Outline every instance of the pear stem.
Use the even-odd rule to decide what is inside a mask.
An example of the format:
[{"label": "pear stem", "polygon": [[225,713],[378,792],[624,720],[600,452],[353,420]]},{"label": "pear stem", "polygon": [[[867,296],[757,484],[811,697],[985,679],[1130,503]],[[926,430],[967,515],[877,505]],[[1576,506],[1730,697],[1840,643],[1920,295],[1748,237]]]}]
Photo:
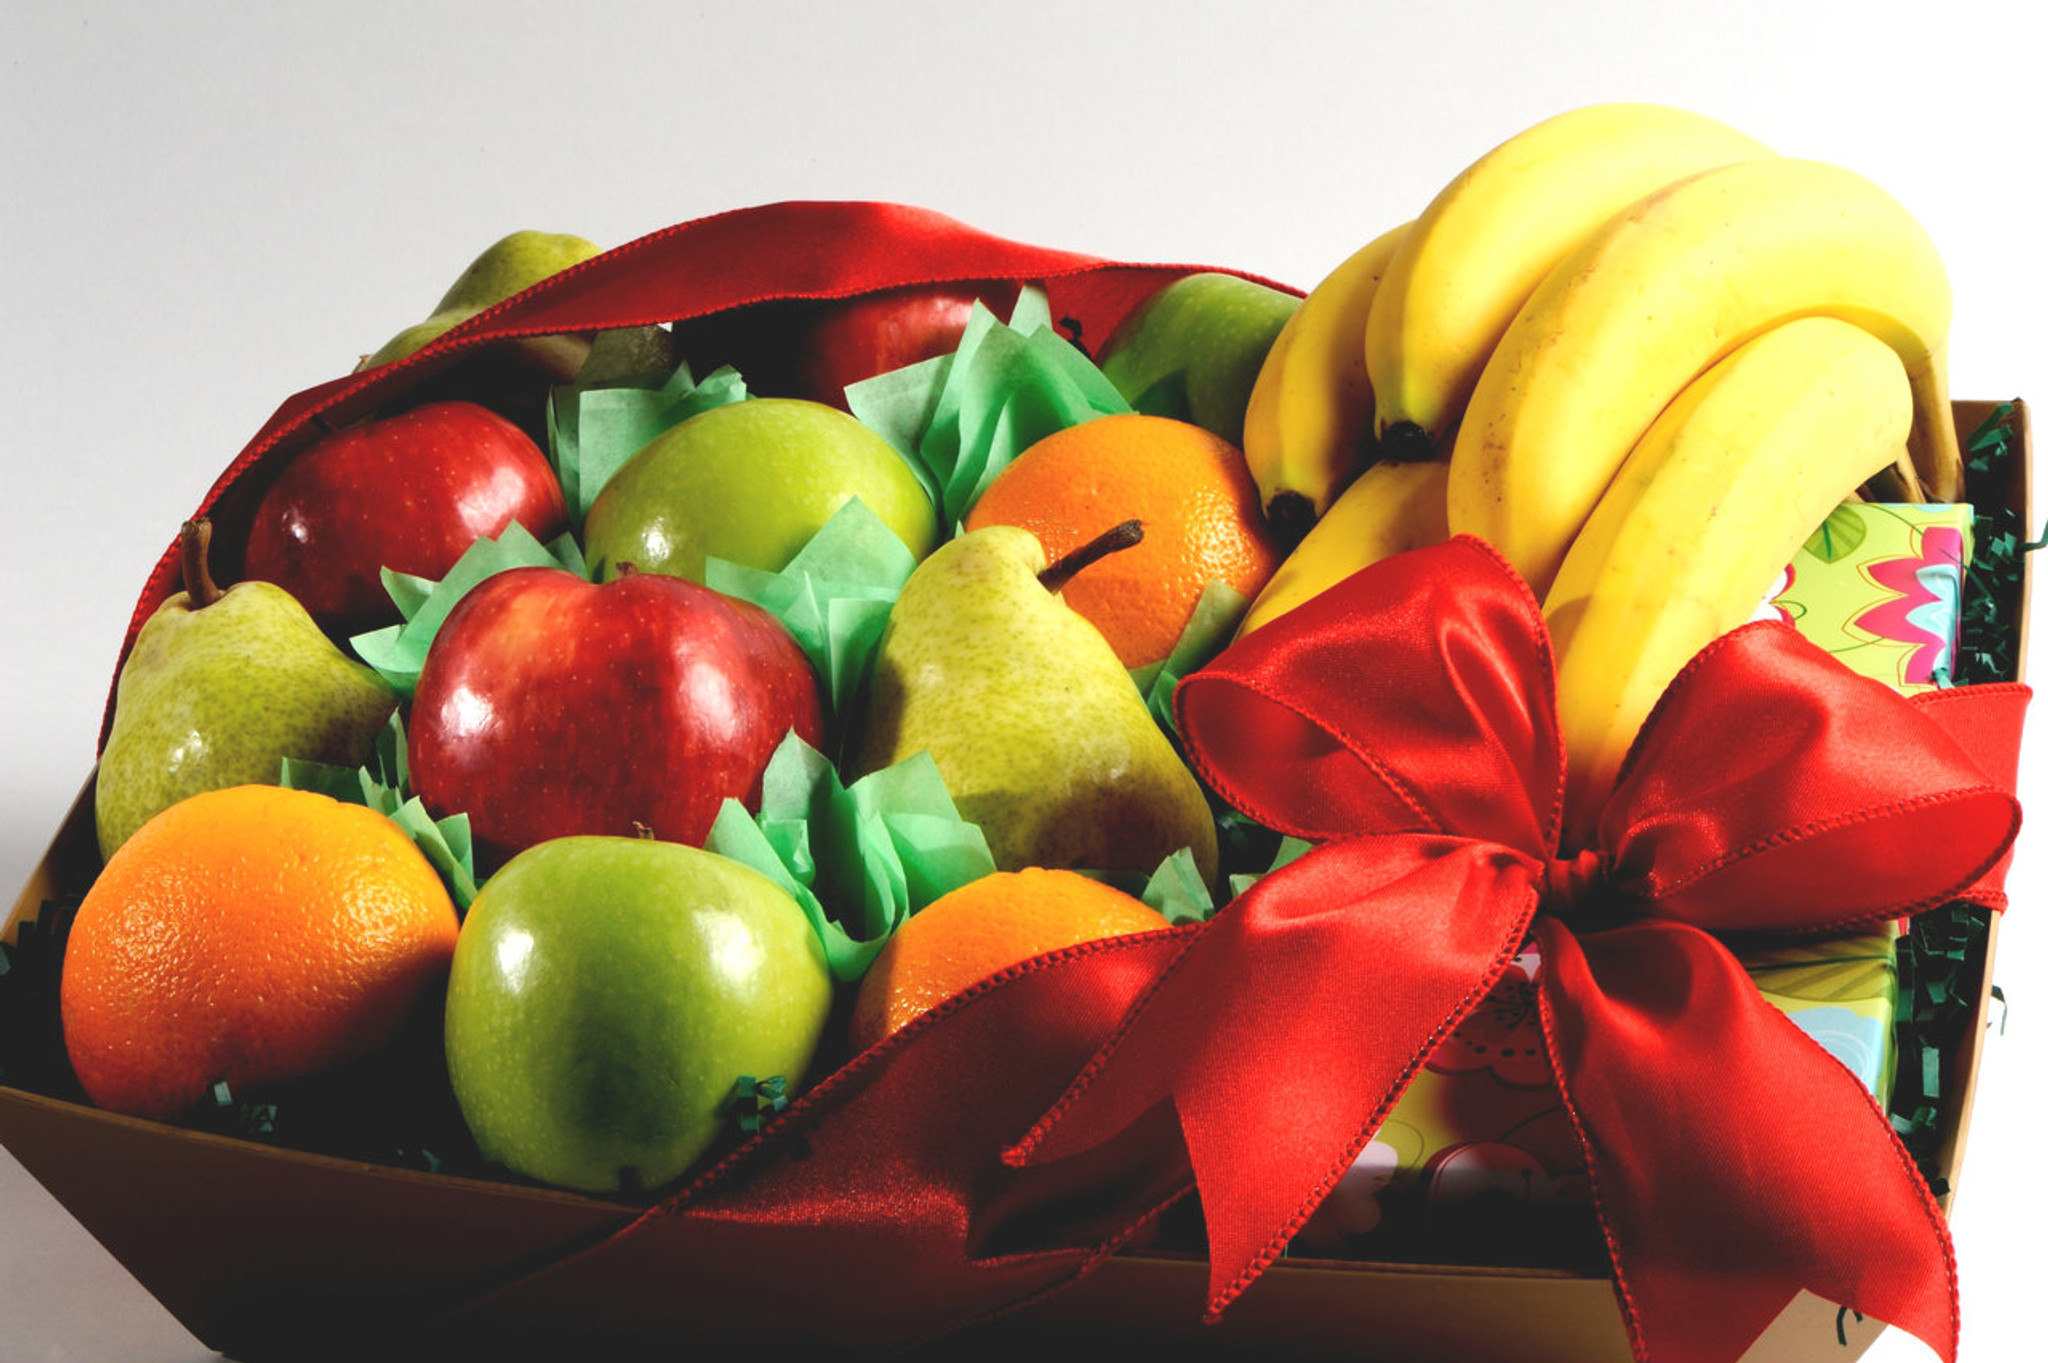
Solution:
[{"label": "pear stem", "polygon": [[192,608],[202,609],[213,604],[225,594],[212,577],[208,565],[211,531],[211,521],[204,517],[196,517],[183,523],[180,533],[181,564],[184,587]]},{"label": "pear stem", "polygon": [[1058,592],[1079,572],[1110,554],[1133,547],[1143,540],[1143,521],[1132,519],[1118,524],[1059,558],[1038,574],[1038,580],[1049,592]]}]

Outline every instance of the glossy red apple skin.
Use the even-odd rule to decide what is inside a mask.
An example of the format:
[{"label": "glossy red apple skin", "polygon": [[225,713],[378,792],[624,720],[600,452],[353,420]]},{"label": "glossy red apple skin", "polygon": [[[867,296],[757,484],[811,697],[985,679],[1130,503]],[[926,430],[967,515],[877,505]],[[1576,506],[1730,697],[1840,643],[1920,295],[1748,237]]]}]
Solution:
[{"label": "glossy red apple skin", "polygon": [[1015,304],[1017,285],[1000,281],[915,285],[839,300],[788,300],[687,324],[676,330],[684,353],[699,376],[722,364],[732,364],[756,394],[799,397],[847,409],[844,388],[856,382],[956,350],[977,298],[1005,318]]},{"label": "glossy red apple skin", "polygon": [[296,598],[332,634],[354,633],[400,620],[380,580],[382,567],[439,580],[477,538],[499,536],[516,519],[544,543],[568,529],[565,499],[544,453],[516,424],[472,402],[430,403],[333,432],[296,455],[258,504],[245,551],[244,576],[276,583]]},{"label": "glossy red apple skin", "polygon": [[663,840],[701,846],[725,797],[759,808],[763,769],[791,729],[815,748],[825,746],[818,679],[801,649],[780,623],[762,609],[683,579],[637,572],[599,586],[565,570],[537,566],[497,573],[464,596],[441,627],[424,662],[408,724],[410,776],[415,790],[433,815],[468,814],[481,871],[495,868],[516,852],[550,838],[579,834],[634,835],[640,828]]},{"label": "glossy red apple skin", "polygon": [[846,408],[845,388],[865,379],[956,350],[977,298],[987,296],[1000,317],[1014,306],[1015,287],[992,291],[964,285],[937,285],[891,290],[829,305],[819,312],[796,351],[795,395]]}]

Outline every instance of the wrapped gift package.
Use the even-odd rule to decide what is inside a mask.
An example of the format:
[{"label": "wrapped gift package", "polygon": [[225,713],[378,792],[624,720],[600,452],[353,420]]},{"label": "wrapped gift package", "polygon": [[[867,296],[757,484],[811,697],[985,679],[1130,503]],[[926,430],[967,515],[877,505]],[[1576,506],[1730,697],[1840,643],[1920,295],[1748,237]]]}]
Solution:
[{"label": "wrapped gift package", "polygon": [[[1593,1233],[1586,1168],[1541,1041],[1534,981],[1541,958],[1527,951],[1420,1070],[1394,1109],[1296,1242],[1300,1253],[1350,1258],[1409,1257],[1421,1252],[1454,1262],[1557,1257],[1558,1247]],[[1750,950],[1737,955],[1762,995],[1852,1072],[1876,1097],[1890,1094],[1895,1054],[1892,1033],[1897,1000],[1896,933],[1879,931]]]},{"label": "wrapped gift package", "polygon": [[[1629,1062],[1602,1049],[1612,1016],[1646,1017],[1691,1036],[1656,983],[1706,969],[1693,930],[1649,941],[1551,915],[1574,870],[1526,847],[1486,863],[1537,887],[1479,941],[1448,943],[1443,978],[1413,985],[1461,1020],[1414,1055],[1349,1064],[1354,1031],[1317,1034],[1313,1003],[1218,1002],[1209,1046],[1254,1057],[1220,1091],[1169,1072],[1160,1040],[1186,1025],[1204,965],[1165,966],[1188,941],[1272,930],[1288,914],[1222,914],[1208,924],[1032,964],[845,1063],[713,1167],[652,1199],[605,1198],[300,1148],[247,1128],[160,1124],[97,1110],[51,1075],[3,1076],[0,1142],[206,1345],[238,1358],[567,1354],[783,1344],[949,1356],[1124,1351],[1145,1340],[1198,1356],[1300,1354],[1389,1359],[1619,1359],[1660,1354],[1645,1325],[1671,1287],[1651,1225],[1675,1201],[1681,1229],[1728,1198],[1667,1187],[1686,1158],[1685,1096],[1611,1092]],[[787,204],[688,222],[607,253],[491,309],[413,356],[293,395],[227,468],[202,505],[230,561],[257,495],[314,435],[462,374],[522,339],[663,324],[684,335],[802,304],[938,283],[968,285],[1005,307],[1025,284],[1041,287],[1061,331],[1088,346],[1189,267],[1125,263],[1005,241],[917,209],[871,204]],[[1946,1049],[1932,1062],[1894,1052],[1904,937],[1890,929],[1777,942],[1760,923],[1733,968],[1774,1045],[1814,1068],[1777,1076],[1687,1074],[1727,1112],[1799,1114],[1818,1082],[1845,1104],[1884,1102],[1895,1067],[1944,1076],[1917,1116],[1931,1168],[1898,1184],[1934,1226],[1959,1182],[1997,915],[1962,916]],[[1850,505],[1791,567],[1771,607],[1862,673],[1927,696],[1900,712],[1942,714],[1956,631],[1973,531],[1968,508]],[[1273,805],[1344,770],[1271,766],[1255,735],[1291,732],[1228,690],[1230,675],[1183,686],[1183,722]],[[1763,1307],[1753,1358],[1856,1357],[1885,1324],[1808,1291]],[[76,902],[100,867],[90,780],[8,919],[17,956],[35,950],[45,906]],[[1253,1165],[1329,1145],[1323,1100],[1340,1096],[1374,1119],[1371,1143],[1328,1165],[1314,1216]],[[1971,502],[2029,523],[2026,409],[1959,400],[1953,422],[1966,441],[2000,414],[2012,448],[1970,487]],[[1373,877],[1363,837],[1331,837],[1246,900],[1305,905]],[[1830,842],[1798,863],[1765,860],[1753,871],[1817,894],[1882,846]],[[1518,599],[1483,553],[1453,545],[1431,566],[1513,617]],[[1392,997],[1409,986],[1368,959],[1330,988]],[[1519,848],[1516,820],[1476,806],[1469,838]],[[138,624],[178,587],[176,546],[140,593]],[[1767,1226],[1792,1190],[1760,1182],[1741,1213]],[[1690,704],[1713,714],[1742,703],[1732,683],[1697,683]],[[1640,1102],[1641,1159],[1610,1144]],[[1062,1021],[1026,1053],[1013,1036],[1051,1011]],[[1953,797],[1955,827],[1983,816],[1968,790]],[[1858,1140],[1897,1142],[1874,1112]],[[2000,603],[2015,648],[2024,601]],[[1499,649],[1512,669],[1533,649],[1510,637]],[[1703,761],[1674,734],[1665,762]],[[1552,997],[1536,983],[1553,975],[1581,984]],[[1652,984],[1623,988],[1618,961]]]},{"label": "wrapped gift package", "polygon": [[1854,503],[1844,506],[1800,549],[1773,598],[1771,608],[1853,669],[1906,691],[1932,687],[1951,664],[1973,529],[1971,507],[1951,505]]}]

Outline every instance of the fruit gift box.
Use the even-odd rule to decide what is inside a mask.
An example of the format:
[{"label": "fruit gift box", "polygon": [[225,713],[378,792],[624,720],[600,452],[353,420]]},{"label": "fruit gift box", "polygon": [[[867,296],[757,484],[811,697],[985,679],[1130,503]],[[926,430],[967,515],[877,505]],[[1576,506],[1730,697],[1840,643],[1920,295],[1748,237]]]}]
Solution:
[{"label": "fruit gift box", "polygon": [[[1890,1322],[1953,1355],[1958,1292],[1943,1212],[1959,1171],[2016,802],[2029,434],[2023,405],[1950,400],[1941,363],[1947,288],[1925,233],[1875,185],[1674,110],[1584,109],[1520,134],[1305,295],[1243,274],[1034,248],[898,204],[787,202],[690,221],[614,249],[521,233],[481,256],[433,316],[336,380],[289,398],[222,475],[141,592],[96,772],[13,911],[0,990],[0,1139],[195,1335],[234,1357],[646,1351],[765,1339],[860,1351],[1130,1346],[1408,1358],[1713,1359],[1854,1355]],[[214,772],[251,769],[179,789],[162,743],[205,728]],[[234,974],[242,956],[350,988],[252,1013],[291,978]],[[212,931],[220,883],[265,906],[240,940]],[[488,497],[452,472],[454,448],[492,450]],[[1474,1192],[1419,1231],[1408,1201]],[[646,1086],[690,1094],[687,1118],[651,1113]],[[351,936],[365,897],[401,928]],[[203,692],[233,696],[226,720],[192,720]]]}]

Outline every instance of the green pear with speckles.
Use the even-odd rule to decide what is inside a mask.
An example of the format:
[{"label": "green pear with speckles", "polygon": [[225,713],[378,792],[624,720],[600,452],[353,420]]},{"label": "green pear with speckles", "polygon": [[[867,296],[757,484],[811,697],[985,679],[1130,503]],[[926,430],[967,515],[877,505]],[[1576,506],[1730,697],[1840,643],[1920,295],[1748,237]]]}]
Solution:
[{"label": "green pear with speckles", "polygon": [[171,597],[145,622],[117,679],[114,716],[98,770],[94,807],[102,857],[109,857],[144,822],[177,801],[208,790],[250,783],[276,784],[286,757],[357,767],[368,760],[399,699],[394,690],[372,670],[342,654],[292,596],[270,583],[250,581],[220,592],[204,566],[209,532],[205,521],[193,521],[182,533],[186,590]]},{"label": "green pear with speckles", "polygon": [[1200,786],[1151,716],[1133,680],[1101,633],[1062,601],[1056,588],[1094,558],[1137,541],[1135,521],[1111,532],[1049,567],[1037,536],[1018,527],[988,525],[941,545],[914,571],[894,606],[876,654],[854,766],[862,774],[929,750],[962,817],[981,826],[1000,870],[1035,866],[1149,874],[1180,848],[1190,847],[1205,879],[1214,880],[1217,858],[1215,826]]},{"label": "green pear with speckles", "polygon": [[[492,244],[465,269],[427,318],[400,331],[366,360],[363,367],[372,367],[408,356],[461,321],[569,267],[600,254],[600,247],[580,236],[519,230]],[[577,352],[561,359],[564,380],[573,376],[582,355],[590,348],[585,342]]]}]

